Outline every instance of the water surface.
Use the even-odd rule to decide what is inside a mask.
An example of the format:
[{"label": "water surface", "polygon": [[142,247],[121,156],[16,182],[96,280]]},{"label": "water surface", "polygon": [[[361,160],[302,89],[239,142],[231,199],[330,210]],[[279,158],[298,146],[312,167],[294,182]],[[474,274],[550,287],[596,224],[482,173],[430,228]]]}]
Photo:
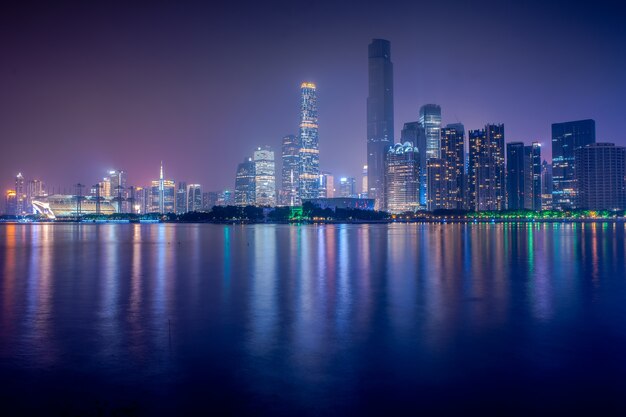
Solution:
[{"label": "water surface", "polygon": [[254,415],[366,415],[456,415],[477,412],[504,415],[554,415],[563,411],[623,415],[626,411],[626,255],[624,223],[532,224],[255,225],[98,225],[58,224],[0,225],[0,402],[4,410],[52,415],[159,415],[215,412]]}]

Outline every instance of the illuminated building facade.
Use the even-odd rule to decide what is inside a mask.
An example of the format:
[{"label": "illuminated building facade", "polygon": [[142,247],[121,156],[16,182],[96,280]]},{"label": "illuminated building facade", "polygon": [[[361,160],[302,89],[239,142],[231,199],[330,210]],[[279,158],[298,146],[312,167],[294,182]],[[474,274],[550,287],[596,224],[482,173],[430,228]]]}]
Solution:
[{"label": "illuminated building facade", "polygon": [[77,195],[65,195],[56,194],[33,200],[33,209],[35,213],[43,216],[49,219],[54,219],[66,217],[74,217],[91,214],[98,214],[109,215],[117,213],[116,204],[112,197],[101,198],[98,202],[96,197],[90,196],[86,196],[78,200]]},{"label": "illuminated building facade", "polygon": [[298,188],[299,184],[300,150],[300,146],[299,137],[295,135],[288,135],[283,138],[282,145],[282,162],[280,204],[290,206],[294,206],[299,204]]},{"label": "illuminated building facade", "polygon": [[9,215],[17,215],[16,197],[16,193],[14,189],[12,190],[7,190],[5,194],[5,213]]},{"label": "illuminated building facade", "polygon": [[469,209],[476,211],[504,210],[506,203],[505,175],[504,138],[504,124],[489,124],[480,130],[471,130],[468,135],[470,152],[469,159]]},{"label": "illuminated building facade", "polygon": [[176,214],[182,214],[188,212],[187,206],[188,202],[187,195],[187,182],[179,182],[176,192]]},{"label": "illuminated building facade", "polygon": [[428,182],[427,189],[427,210],[431,211],[443,209],[448,209],[448,188],[446,162],[440,158],[429,158],[427,161],[427,175],[426,177]]},{"label": "illuminated building facade", "polygon": [[356,182],[355,178],[351,177],[341,177],[339,184],[339,197],[348,198],[357,198],[358,196],[356,190]]},{"label": "illuminated building facade", "polygon": [[368,48],[368,78],[367,117],[367,136],[368,196],[376,201],[376,206],[381,209],[385,207],[385,158],[388,149],[394,142],[394,117],[393,94],[393,65],[391,59],[390,42],[383,39],[373,39]]},{"label": "illuminated building facade", "polygon": [[108,196],[113,197],[116,205],[117,212],[126,213],[130,211],[129,203],[128,201],[127,176],[126,172],[122,170],[110,170],[107,178],[110,190]]},{"label": "illuminated building facade", "polygon": [[18,173],[15,180],[15,215],[20,216],[30,214],[33,212],[28,210],[28,200],[26,192],[24,176],[20,173]]},{"label": "illuminated building facade", "polygon": [[365,165],[363,167],[361,181],[361,186],[360,197],[363,198],[368,198],[368,167],[369,166]]},{"label": "illuminated building facade", "polygon": [[553,185],[552,176],[552,164],[551,164],[544,160],[541,167],[541,183],[542,205],[542,210],[553,210],[552,199],[552,189]]},{"label": "illuminated building facade", "polygon": [[538,142],[534,142],[530,145],[524,147],[524,209],[539,211],[542,209],[541,184],[541,147]]},{"label": "illuminated building facade", "polygon": [[[424,130],[419,121],[404,123],[401,133],[401,143],[410,142],[414,144],[418,148],[420,156],[420,167],[424,167],[424,171],[426,166],[427,157],[426,150],[426,136]],[[426,179],[426,172],[425,172],[421,172],[420,185],[420,205],[426,208],[426,190],[427,186]]]},{"label": "illuminated building facade", "polygon": [[450,124],[441,130],[441,146],[440,153],[445,169],[446,195],[443,205],[445,209],[453,209],[460,210],[466,208],[466,186],[465,163],[465,130],[463,124],[458,123],[454,124]]},{"label": "illuminated building facade", "polygon": [[591,119],[552,124],[552,164],[553,186],[553,208],[561,210],[576,208],[576,201],[577,187],[575,177],[575,150],[590,144],[595,143],[596,139],[595,126],[595,121]]},{"label": "illuminated building facade", "polygon": [[186,212],[197,212],[203,210],[203,198],[202,189],[200,184],[190,184],[187,188],[187,205]]},{"label": "illuminated building facade", "polygon": [[507,208],[510,210],[519,210],[524,208],[525,172],[524,153],[525,147],[523,142],[511,142],[506,144],[507,161],[506,159],[507,169],[507,175],[506,179],[507,185]]},{"label": "illuminated building facade", "polygon": [[255,172],[254,174],[255,165],[251,158],[246,158],[242,163],[238,164],[235,183],[234,204],[240,206],[254,205],[256,201],[255,194]]},{"label": "illuminated building facade", "polygon": [[258,206],[276,206],[276,183],[275,166],[274,153],[269,146],[257,148],[253,154],[254,170],[255,204]]},{"label": "illuminated building facade", "polygon": [[163,164],[161,163],[159,179],[151,182],[150,202],[150,211],[163,214],[170,213],[174,213],[176,208],[175,205],[176,201],[175,182],[174,180],[164,180]]},{"label": "illuminated building facade", "polygon": [[594,143],[575,149],[575,177],[577,184],[577,207],[582,209],[597,210],[626,210],[626,148],[612,143]]},{"label": "illuminated building facade", "polygon": [[300,169],[299,170],[299,184],[298,193],[300,200],[307,199],[317,198],[319,193],[318,189],[320,172],[319,163],[318,113],[317,104],[316,85],[309,82],[303,82],[301,86],[300,119],[299,138],[300,145],[299,156]]},{"label": "illuminated building facade", "polygon": [[386,192],[385,200],[386,204],[386,210],[392,213],[400,213],[408,211],[416,211],[419,207],[420,173],[420,162],[418,149],[409,142],[399,143],[389,147],[385,160],[386,168],[385,178],[386,182],[385,188]]},{"label": "illuminated building facade", "polygon": [[35,199],[40,198],[46,195],[44,183],[41,180],[35,179],[28,181],[27,186],[26,195],[27,193],[28,211],[31,213],[33,213],[32,201]]}]

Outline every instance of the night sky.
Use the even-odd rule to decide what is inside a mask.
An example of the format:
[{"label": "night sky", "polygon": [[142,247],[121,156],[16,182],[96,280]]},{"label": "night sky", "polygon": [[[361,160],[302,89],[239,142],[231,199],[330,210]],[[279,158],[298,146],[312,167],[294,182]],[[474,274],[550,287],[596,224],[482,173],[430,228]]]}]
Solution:
[{"label": "night sky", "polygon": [[201,183],[206,191],[233,187],[236,164],[260,145],[271,144],[279,157],[281,136],[298,131],[299,85],[304,79],[318,84],[321,168],[340,176],[359,176],[366,154],[367,44],[375,37],[391,40],[394,68],[396,141],[404,122],[417,120],[419,107],[428,102],[442,105],[443,123],[463,122],[467,129],[481,128],[486,122],[504,122],[507,141],[541,141],[549,158],[550,123],[585,118],[596,119],[598,140],[626,144],[624,125],[626,89],[626,8],[617,1],[572,2],[390,1],[290,1],[276,2],[172,2],[149,2],[132,6],[127,2],[52,3],[43,6],[25,3],[0,11],[0,185],[12,188],[14,175],[21,170],[27,179],[40,177],[50,186],[94,183],[109,169],[126,169],[130,184],[143,185],[158,176],[159,161],[163,159],[167,178]]}]

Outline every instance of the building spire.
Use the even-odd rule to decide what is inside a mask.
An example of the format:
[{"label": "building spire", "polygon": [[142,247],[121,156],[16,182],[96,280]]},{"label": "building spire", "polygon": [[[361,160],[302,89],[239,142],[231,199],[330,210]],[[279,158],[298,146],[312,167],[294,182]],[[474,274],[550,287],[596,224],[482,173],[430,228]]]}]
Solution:
[{"label": "building spire", "polygon": [[163,180],[164,179],[163,172],[163,163],[161,160],[160,169],[160,180]]}]

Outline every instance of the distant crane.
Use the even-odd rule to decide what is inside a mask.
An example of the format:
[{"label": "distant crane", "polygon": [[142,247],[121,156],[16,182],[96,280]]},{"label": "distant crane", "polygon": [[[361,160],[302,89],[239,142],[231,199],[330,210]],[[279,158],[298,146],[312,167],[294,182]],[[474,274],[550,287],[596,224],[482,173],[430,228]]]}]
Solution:
[{"label": "distant crane", "polygon": [[73,187],[75,187],[76,205],[76,212],[78,217],[81,217],[82,213],[83,187],[84,189],[85,185],[78,183]]}]

